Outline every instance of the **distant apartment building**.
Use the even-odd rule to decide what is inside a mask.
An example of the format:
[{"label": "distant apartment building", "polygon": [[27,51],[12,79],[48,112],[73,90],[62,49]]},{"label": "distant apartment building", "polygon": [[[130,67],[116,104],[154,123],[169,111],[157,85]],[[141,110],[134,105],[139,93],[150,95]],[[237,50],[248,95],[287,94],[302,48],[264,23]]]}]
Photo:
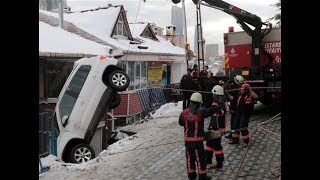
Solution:
[{"label": "distant apartment building", "polygon": [[[48,11],[52,11],[52,10],[60,8],[59,7],[59,0],[39,0],[39,9]],[[67,9],[67,4],[66,0],[62,0],[64,10],[66,7]]]},{"label": "distant apartment building", "polygon": [[205,59],[209,59],[210,57],[214,57],[219,55],[219,48],[218,44],[207,44],[205,50]]},{"label": "distant apartment building", "polygon": [[176,28],[176,34],[179,35],[183,35],[183,27],[184,23],[183,18],[184,20],[182,8],[179,7],[175,5],[174,4],[171,8],[171,24],[175,26]]}]

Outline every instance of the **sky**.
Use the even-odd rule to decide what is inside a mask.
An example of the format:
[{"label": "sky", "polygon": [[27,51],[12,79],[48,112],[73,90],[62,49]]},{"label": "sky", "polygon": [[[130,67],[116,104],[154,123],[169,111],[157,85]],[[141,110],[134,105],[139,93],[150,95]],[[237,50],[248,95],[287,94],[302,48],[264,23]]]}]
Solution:
[{"label": "sky", "polygon": [[[165,27],[171,24],[171,6],[175,4],[170,0],[112,0],[114,1],[106,0],[67,0],[68,7],[69,5],[72,11],[76,11],[106,6],[109,4],[116,5],[123,5],[127,13],[128,22],[148,22],[155,23],[159,26],[165,29]],[[242,29],[236,22],[235,18],[219,10],[205,6],[201,6],[201,11],[203,31],[203,36],[206,41],[206,44],[219,44],[219,54],[224,55],[223,38],[223,33],[228,32],[228,27],[233,26],[235,31],[242,31]],[[255,14],[261,18],[263,22],[280,12],[277,8],[272,5],[278,2],[278,0],[226,0],[224,1],[236,6],[250,13]],[[187,21],[187,41],[191,46],[189,47],[194,48],[194,34],[196,23],[196,7],[191,0],[185,0],[186,15]],[[181,7],[181,2],[177,6]],[[274,24],[276,22],[270,21]]]}]

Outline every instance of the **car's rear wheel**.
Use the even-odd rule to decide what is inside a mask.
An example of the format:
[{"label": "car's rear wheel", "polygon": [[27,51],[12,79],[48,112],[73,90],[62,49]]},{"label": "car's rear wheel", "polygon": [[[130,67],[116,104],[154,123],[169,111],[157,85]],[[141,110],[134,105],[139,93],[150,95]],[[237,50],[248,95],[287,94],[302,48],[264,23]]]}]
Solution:
[{"label": "car's rear wheel", "polygon": [[109,105],[109,109],[113,109],[119,106],[120,102],[121,102],[121,98],[119,93],[116,93],[113,97],[111,101],[111,104]]},{"label": "car's rear wheel", "polygon": [[92,147],[86,144],[82,143],[73,147],[70,152],[70,157],[71,163],[83,163],[88,161],[94,158],[95,158],[95,153]]},{"label": "car's rear wheel", "polygon": [[116,70],[112,72],[108,75],[108,82],[110,87],[118,91],[122,91],[126,90],[129,85],[130,82],[129,77],[124,71],[120,70]]}]

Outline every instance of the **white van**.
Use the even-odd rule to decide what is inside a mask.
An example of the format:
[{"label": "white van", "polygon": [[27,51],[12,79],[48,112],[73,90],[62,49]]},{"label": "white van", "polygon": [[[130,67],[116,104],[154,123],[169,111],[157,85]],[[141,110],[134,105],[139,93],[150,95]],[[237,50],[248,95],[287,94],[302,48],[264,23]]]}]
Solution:
[{"label": "white van", "polygon": [[101,118],[107,108],[110,109],[117,107],[120,102],[120,97],[117,92],[126,90],[130,81],[128,76],[123,70],[125,65],[119,60],[104,56],[96,56],[98,57],[83,58],[75,62],[74,67],[63,87],[60,93],[55,109],[55,116],[57,136],[57,157],[65,162],[80,163],[85,162],[96,157],[93,148],[89,145]]}]

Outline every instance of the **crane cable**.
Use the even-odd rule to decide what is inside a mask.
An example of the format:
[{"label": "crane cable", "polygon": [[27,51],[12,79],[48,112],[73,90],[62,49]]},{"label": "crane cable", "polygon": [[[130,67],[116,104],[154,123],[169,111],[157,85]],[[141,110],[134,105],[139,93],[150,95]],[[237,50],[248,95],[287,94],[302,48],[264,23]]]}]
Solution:
[{"label": "crane cable", "polygon": [[[136,14],[135,19],[133,26],[132,32],[134,33],[136,23],[139,12],[140,11],[141,3],[142,1],[146,2],[144,1],[146,0],[140,0],[139,3],[138,9]],[[125,60],[127,63],[128,59],[129,51],[130,47],[130,43],[129,41],[126,55],[126,58]],[[134,38],[133,35],[132,33],[132,38]],[[129,28],[130,30],[130,25]]]}]

